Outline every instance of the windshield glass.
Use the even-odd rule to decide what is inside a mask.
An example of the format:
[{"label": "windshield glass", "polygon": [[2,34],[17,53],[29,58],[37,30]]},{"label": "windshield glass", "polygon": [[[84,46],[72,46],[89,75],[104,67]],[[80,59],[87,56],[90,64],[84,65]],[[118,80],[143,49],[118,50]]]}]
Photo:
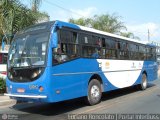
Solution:
[{"label": "windshield glass", "polygon": [[49,37],[49,33],[47,32],[48,33],[43,33],[29,34],[25,34],[20,36],[16,36],[16,37],[13,42],[9,53],[9,60],[8,67],[21,67],[38,66],[45,65],[46,55],[46,51]]}]

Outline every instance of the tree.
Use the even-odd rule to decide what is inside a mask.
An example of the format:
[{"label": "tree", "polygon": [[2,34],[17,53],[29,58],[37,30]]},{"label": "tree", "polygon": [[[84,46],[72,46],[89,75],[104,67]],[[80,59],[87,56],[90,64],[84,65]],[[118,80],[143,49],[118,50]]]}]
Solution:
[{"label": "tree", "polygon": [[86,18],[72,19],[74,18],[69,19],[69,22],[80,25],[88,27],[90,27],[100,30],[107,32],[116,34],[126,37],[134,39],[136,39],[140,40],[141,39],[133,34],[134,33],[128,32],[120,32],[123,30],[127,30],[127,29],[122,21],[119,20],[121,17],[116,14],[111,14],[113,15],[107,14],[103,14],[105,15],[95,15],[94,17],[90,18]]},{"label": "tree", "polygon": [[37,12],[42,1],[43,0],[30,0],[32,5],[32,11]]},{"label": "tree", "polygon": [[2,34],[6,35],[8,32],[8,34],[12,34],[13,32],[13,25],[15,14],[15,3],[18,5],[19,4],[18,1],[14,0],[16,1],[7,0],[3,0],[1,1],[0,2],[0,26],[2,33]]},{"label": "tree", "polygon": [[93,22],[91,23],[93,27],[94,28],[104,31],[112,33],[120,33],[120,31],[124,29],[126,30],[126,26],[125,28],[124,23],[119,20],[120,16],[119,16],[115,14],[109,15],[110,14],[107,14],[103,15],[99,15],[101,16],[95,15],[93,18]]},{"label": "tree", "polygon": [[96,15],[92,18],[86,18],[88,19],[82,18],[80,18],[76,20],[74,19],[69,19],[69,22],[85,26],[89,27],[88,26],[96,29],[112,33],[116,33],[116,34],[120,33],[120,31],[124,29],[126,30],[126,26],[125,28],[124,23],[119,20],[120,16],[119,16],[115,14],[109,15],[110,14],[106,14],[102,15]]},{"label": "tree", "polygon": [[120,35],[125,37],[135,39],[139,40],[141,39],[133,34],[134,33],[128,32],[121,32]]},{"label": "tree", "polygon": [[[39,20],[48,16],[46,13],[42,13],[37,11],[38,12],[33,12],[33,11],[29,9],[21,3],[20,2],[19,0],[4,0],[0,1],[0,32],[1,30],[3,35],[10,34],[10,35],[14,34],[18,31],[28,26],[35,24],[37,22],[39,22]],[[8,40],[7,42],[8,44],[10,40]]]},{"label": "tree", "polygon": [[69,18],[69,22],[72,23],[84,26],[90,27],[91,23],[92,23],[92,19],[88,18],[87,19],[83,18],[80,18],[76,20],[76,19],[71,18],[70,20]]},{"label": "tree", "polygon": [[84,18],[80,18],[77,20],[76,20],[72,18],[68,20],[70,21],[68,22],[72,23],[84,26],[86,26],[86,22]]},{"label": "tree", "polygon": [[134,34],[130,32],[121,32],[120,35],[126,37],[130,38],[134,38]]}]

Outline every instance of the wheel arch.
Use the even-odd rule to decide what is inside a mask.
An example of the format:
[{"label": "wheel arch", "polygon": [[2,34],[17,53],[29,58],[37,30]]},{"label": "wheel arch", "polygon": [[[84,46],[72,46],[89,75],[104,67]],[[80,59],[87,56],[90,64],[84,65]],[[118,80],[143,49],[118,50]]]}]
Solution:
[{"label": "wheel arch", "polygon": [[104,91],[103,82],[103,81],[100,75],[98,74],[93,74],[90,78],[88,82],[88,86],[90,82],[90,81],[94,79],[96,79],[101,83],[101,87],[102,93]]},{"label": "wheel arch", "polygon": [[142,75],[145,74],[147,78],[147,73],[145,69],[142,73]]}]

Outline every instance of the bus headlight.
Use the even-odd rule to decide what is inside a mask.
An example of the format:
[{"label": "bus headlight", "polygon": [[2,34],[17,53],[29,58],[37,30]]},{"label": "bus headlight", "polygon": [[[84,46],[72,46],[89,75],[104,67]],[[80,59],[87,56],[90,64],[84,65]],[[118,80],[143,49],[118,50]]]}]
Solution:
[{"label": "bus headlight", "polygon": [[41,69],[37,69],[39,70],[34,71],[32,75],[32,78],[34,78],[38,76],[41,72]]},{"label": "bus headlight", "polygon": [[37,72],[34,72],[32,76],[32,78],[34,78],[38,76]]}]

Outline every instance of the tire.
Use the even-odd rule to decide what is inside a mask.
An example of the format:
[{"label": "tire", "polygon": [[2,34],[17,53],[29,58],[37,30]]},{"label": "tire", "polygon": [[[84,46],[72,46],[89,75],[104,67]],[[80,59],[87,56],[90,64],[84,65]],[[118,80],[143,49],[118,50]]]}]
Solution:
[{"label": "tire", "polygon": [[145,73],[143,73],[142,76],[141,84],[140,85],[140,89],[143,90],[147,89],[147,77]]},{"label": "tire", "polygon": [[87,104],[88,103],[90,105],[94,105],[99,103],[101,100],[102,94],[101,83],[96,79],[92,79],[89,84],[88,87]]}]

